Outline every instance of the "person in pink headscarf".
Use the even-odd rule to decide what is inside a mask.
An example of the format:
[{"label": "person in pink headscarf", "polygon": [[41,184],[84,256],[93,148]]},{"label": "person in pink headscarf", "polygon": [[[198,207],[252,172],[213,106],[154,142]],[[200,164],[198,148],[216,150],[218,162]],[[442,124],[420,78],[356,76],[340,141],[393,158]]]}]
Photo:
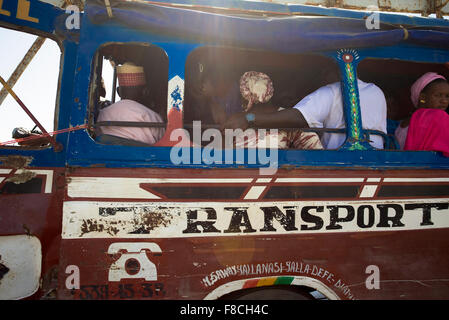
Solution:
[{"label": "person in pink headscarf", "polygon": [[[434,97],[437,95],[444,94],[444,89],[447,85],[447,79],[441,75],[434,72],[427,72],[414,82],[410,90],[411,92],[410,98],[411,98],[415,110],[422,108],[433,109],[438,108],[442,108],[441,104],[445,105],[445,102],[435,101]],[[404,150],[405,142],[409,127],[411,116],[401,121],[394,134],[402,150]],[[444,109],[448,106],[446,102],[446,106]]]},{"label": "person in pink headscarf", "polygon": [[443,152],[445,156],[449,156],[449,116],[445,111],[449,104],[449,84],[445,77],[433,72],[428,72],[415,81],[411,88],[411,99],[413,104],[417,110],[412,115],[410,118],[403,120],[396,130],[395,134],[402,149],[407,150],[416,150],[439,151]]}]

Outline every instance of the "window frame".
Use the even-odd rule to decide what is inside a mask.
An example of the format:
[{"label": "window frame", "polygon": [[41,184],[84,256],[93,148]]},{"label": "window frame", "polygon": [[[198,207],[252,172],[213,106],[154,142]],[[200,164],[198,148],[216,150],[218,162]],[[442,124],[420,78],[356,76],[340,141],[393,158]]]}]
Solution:
[{"label": "window frame", "polygon": [[[167,38],[163,36],[135,30],[120,26],[112,28],[107,24],[99,26],[93,25],[86,18],[83,22],[80,43],[82,47],[79,51],[83,53],[78,56],[78,68],[85,68],[75,75],[75,82],[82,84],[74,88],[74,97],[81,99],[73,110],[71,126],[82,124],[86,115],[86,111],[82,111],[83,104],[87,105],[87,99],[90,83],[84,83],[90,76],[93,56],[101,44],[111,42],[147,42],[160,47],[167,53],[169,61],[169,83],[178,76],[180,85],[184,90],[185,66],[188,56],[194,49],[207,44],[195,43],[185,39]],[[406,157],[403,151],[371,150],[355,150],[351,151],[337,150],[279,150],[279,167],[324,168],[359,168],[374,169],[383,168],[388,169],[421,168],[449,169],[449,162],[444,157],[433,152],[407,152]],[[110,167],[181,168],[206,168],[210,169],[221,168],[259,168],[263,166],[259,162],[254,164],[246,163],[238,163],[226,164],[225,162],[208,164],[191,162],[187,164],[174,164],[170,158],[171,147],[137,147],[113,145],[99,145],[94,143],[85,130],[70,133],[70,142],[67,164],[78,166],[89,166],[98,165]],[[361,61],[366,57],[395,57],[399,51],[403,57],[409,53],[409,46],[398,45],[390,47],[363,49],[357,49]],[[418,57],[433,50],[426,49],[416,47]],[[336,51],[319,53],[334,56]],[[187,147],[191,152],[196,148]],[[169,101],[171,91],[169,84]],[[169,102],[168,108],[172,108]],[[443,54],[448,55],[448,51]]]},{"label": "window frame", "polygon": [[[70,72],[71,61],[76,53],[73,46],[73,42],[69,40],[62,40],[54,34],[50,34],[37,28],[26,26],[14,25],[0,21],[0,28],[21,32],[38,37],[42,37],[55,42],[59,49],[60,56],[59,59],[59,70],[57,80],[53,116],[53,127],[56,132],[63,128],[67,128],[66,126],[69,110],[61,110],[61,105],[68,95],[67,91],[62,92],[62,88],[67,86],[69,81],[66,80],[66,76]],[[58,148],[51,144],[41,147],[37,146],[33,147],[31,146],[9,145],[0,146],[0,153],[6,156],[15,155],[33,158],[33,164],[48,166],[61,166],[65,155],[63,151],[66,147],[66,142],[67,135],[63,133],[55,135],[55,138]],[[17,108],[21,109],[20,105],[17,104]],[[17,93],[20,99],[20,92]]]}]

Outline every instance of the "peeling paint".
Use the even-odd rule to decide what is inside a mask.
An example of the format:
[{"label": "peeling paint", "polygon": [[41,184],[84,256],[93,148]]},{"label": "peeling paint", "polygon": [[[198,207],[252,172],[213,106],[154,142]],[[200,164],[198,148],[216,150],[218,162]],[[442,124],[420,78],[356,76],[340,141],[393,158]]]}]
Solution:
[{"label": "peeling paint", "polygon": [[30,180],[36,177],[37,174],[34,172],[26,170],[23,170],[19,173],[17,173],[10,177],[6,179],[7,182],[11,182],[17,184],[25,183]]},{"label": "peeling paint", "polygon": [[58,276],[58,269],[55,265],[55,267],[53,267],[42,277],[41,282],[41,288],[43,292],[42,300],[52,300],[57,299]]},{"label": "peeling paint", "polygon": [[16,155],[12,155],[8,156],[4,156],[0,157],[0,163],[4,166],[10,168],[19,169],[27,166],[31,164],[33,157],[20,156]]},{"label": "peeling paint", "polygon": [[112,236],[115,236],[119,231],[119,229],[117,225],[118,223],[114,221],[108,222],[102,222],[92,219],[83,219],[83,221],[81,227],[81,236],[87,233],[94,232],[101,232],[105,231],[106,232]]},{"label": "peeling paint", "polygon": [[13,174],[6,179],[6,182],[11,182],[17,184],[24,183],[36,177],[36,172],[30,171],[22,168],[26,167],[32,163],[33,157],[29,157],[14,155],[4,156],[0,157],[0,164],[8,168],[11,168],[18,171]]},{"label": "peeling paint", "polygon": [[[159,208],[155,210],[154,208],[148,207],[141,207],[143,208],[138,208],[141,213],[134,216],[134,222],[138,229],[130,233],[144,233],[142,234],[149,233],[154,229],[160,226],[167,227],[170,223],[173,218],[169,212],[163,208]],[[136,213],[136,210],[133,211]]]},{"label": "peeling paint", "polygon": [[[98,203],[98,207],[92,209],[96,211],[93,215],[81,217],[74,217],[81,211],[70,209],[66,211],[70,214],[66,216],[68,224],[72,226],[76,225],[77,232],[77,236],[82,237],[87,235],[89,237],[102,235],[116,237],[128,235],[142,236],[156,231],[162,229],[176,227],[178,223],[174,223],[174,219],[181,219],[181,209],[165,206],[139,206],[134,204],[127,206],[109,206],[104,203]],[[83,208],[83,212],[89,208]]]}]

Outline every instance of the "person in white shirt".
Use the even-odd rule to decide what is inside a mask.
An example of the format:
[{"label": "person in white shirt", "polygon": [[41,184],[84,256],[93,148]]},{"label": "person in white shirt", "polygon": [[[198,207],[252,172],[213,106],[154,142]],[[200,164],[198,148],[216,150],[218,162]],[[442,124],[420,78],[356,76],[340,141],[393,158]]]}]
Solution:
[{"label": "person in white shirt", "polygon": [[[296,110],[300,111],[310,128],[346,128],[342,95],[339,81],[320,88],[307,96],[294,106]],[[381,89],[372,83],[366,83],[358,78],[358,85],[362,123],[364,129],[378,130],[386,134],[386,99]],[[335,149],[341,146],[345,140],[345,134],[324,132],[321,140],[324,148],[329,149]],[[383,149],[383,140],[381,136],[377,135],[370,135],[371,145],[376,148]]]},{"label": "person in white shirt", "polygon": [[[119,82],[118,92],[121,98],[121,100],[100,110],[98,117],[97,122],[118,121],[141,122],[149,122],[162,123],[163,119],[160,115],[144,105],[146,99],[145,98],[146,83],[143,68],[130,63],[126,63],[117,67],[117,75]],[[96,141],[105,144],[121,144],[139,146],[147,146],[152,145],[161,139],[165,131],[163,127],[136,127],[114,126],[101,126],[98,131]]]},{"label": "person in white shirt", "polygon": [[[266,114],[239,113],[232,116],[224,123],[223,128],[234,129],[240,128],[244,130],[250,126],[258,128],[284,128],[288,127],[295,128],[342,128],[346,127],[343,107],[343,101],[340,86],[340,82],[335,82],[318,89],[305,97],[292,108]],[[358,80],[362,123],[364,129],[378,130],[386,134],[386,99],[381,89],[372,83],[368,83]],[[322,144],[325,149],[335,149],[340,147],[345,141],[345,134],[333,133],[324,133],[321,140]],[[376,148],[383,149],[383,144],[382,137],[375,135],[370,135],[371,145]]]}]

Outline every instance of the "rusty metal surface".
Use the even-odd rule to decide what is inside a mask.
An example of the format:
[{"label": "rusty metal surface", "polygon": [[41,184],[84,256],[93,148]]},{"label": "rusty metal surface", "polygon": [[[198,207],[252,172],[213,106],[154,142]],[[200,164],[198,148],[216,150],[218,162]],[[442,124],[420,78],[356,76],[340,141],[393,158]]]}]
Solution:
[{"label": "rusty metal surface", "polygon": [[265,2],[298,4],[318,6],[319,5],[327,7],[361,10],[371,10],[376,7],[381,11],[409,13],[420,13],[426,16],[433,13],[449,14],[449,3],[445,0],[284,0],[260,0]]},{"label": "rusty metal surface", "polygon": [[19,169],[27,166],[31,163],[33,159],[32,157],[15,155],[11,155],[9,156],[1,156],[0,159],[0,165],[3,167],[11,168],[15,169]]},{"label": "rusty metal surface", "polygon": [[[326,284],[342,299],[433,299],[449,297],[447,247],[449,230],[440,223],[447,213],[449,193],[449,173],[445,171],[409,170],[380,171],[376,170],[334,170],[280,169],[273,179],[260,179],[254,170],[215,170],[72,168],[67,177],[67,190],[64,200],[58,299],[203,299],[213,291],[240,281],[257,278],[273,279],[277,277],[306,277]],[[305,211],[292,209],[296,206],[323,206],[332,202],[332,209],[339,200],[331,193],[352,183],[346,180],[338,182],[338,189],[332,189],[332,182],[326,183],[326,192],[320,200],[315,193],[288,195],[280,189],[281,198],[261,198],[249,201],[239,191],[238,184],[247,184],[247,193],[253,184],[266,185],[267,192],[278,187],[278,183],[286,183],[288,188],[295,188],[293,179],[304,179],[305,188],[315,188],[321,179],[352,179],[361,177],[359,190],[376,185],[380,188],[401,188],[420,192],[427,188],[437,188],[442,194],[421,198],[411,195],[391,198],[388,194],[374,193],[366,198],[360,197],[363,191],[355,192],[352,197],[365,208],[397,207],[407,203],[399,224],[377,228],[384,223],[371,221],[372,227],[348,231],[344,225],[350,223],[349,214],[343,213],[326,227],[310,232],[306,225],[312,221],[294,223],[289,217],[301,218]],[[372,291],[365,287],[365,267],[373,264],[378,265],[382,272],[381,290]],[[203,184],[207,193],[217,188],[225,195],[226,184],[232,184],[228,199],[220,199],[196,194],[195,184]],[[80,276],[79,289],[67,288],[69,275],[63,272],[67,266],[76,266]],[[418,217],[416,228],[409,228],[408,219]],[[138,263],[146,263],[152,271],[139,270]],[[432,221],[427,220],[426,210],[432,208]],[[345,208],[356,204],[348,199],[343,201]],[[254,215],[249,211],[255,206],[263,210]],[[109,190],[103,193],[97,190],[100,184]],[[144,198],[152,192],[161,198]],[[344,229],[334,228],[334,222],[340,223]],[[313,214],[323,219],[327,212]],[[278,206],[283,210],[266,210]],[[373,211],[373,220],[380,216]],[[231,180],[217,183],[220,178]],[[201,206],[203,210],[189,210]],[[366,211],[357,209],[357,215]],[[77,226],[81,232],[73,233]],[[219,211],[224,206],[227,212]],[[368,221],[356,220],[363,224]]]},{"label": "rusty metal surface", "polygon": [[[32,157],[5,156],[0,158],[0,167],[3,176],[7,177],[9,171],[19,174],[17,178],[15,174],[11,175],[13,180],[20,178],[20,173],[25,173],[21,178],[29,177],[32,172],[37,173],[36,178],[42,179],[43,185],[36,192],[30,193],[0,194],[0,232],[0,236],[19,235],[27,235],[37,237],[42,245],[42,283],[38,290],[30,299],[52,299],[56,297],[57,277],[57,269],[59,257],[61,226],[60,218],[62,210],[62,200],[65,180],[63,168],[30,168],[26,167],[32,162]],[[6,277],[12,272],[9,264],[0,257],[0,273]],[[22,179],[22,185],[26,185]]]}]

